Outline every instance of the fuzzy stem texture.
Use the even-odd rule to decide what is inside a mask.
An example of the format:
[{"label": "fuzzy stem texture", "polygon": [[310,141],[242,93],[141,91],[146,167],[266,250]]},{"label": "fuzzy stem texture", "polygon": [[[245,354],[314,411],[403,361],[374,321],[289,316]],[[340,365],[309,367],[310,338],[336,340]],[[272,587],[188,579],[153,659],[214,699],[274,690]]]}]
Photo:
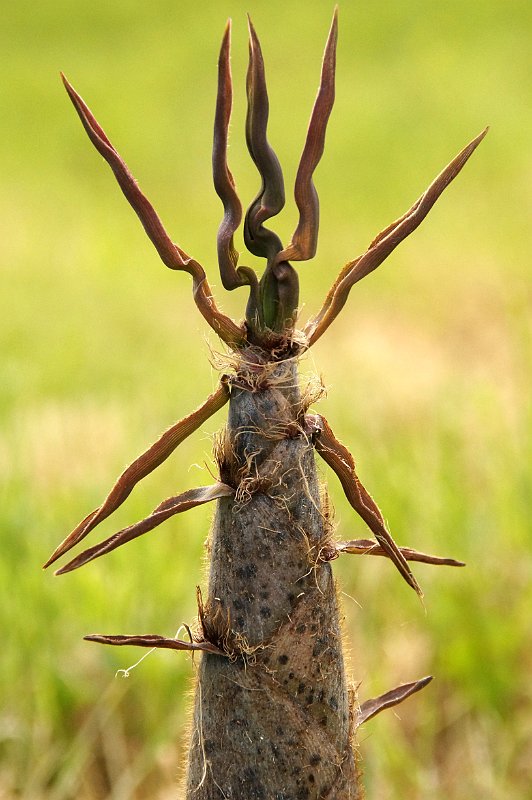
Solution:
[{"label": "fuzzy stem texture", "polygon": [[211,555],[208,596],[199,608],[205,636],[227,655],[202,654],[198,671],[186,790],[186,800],[359,800],[361,795],[352,739],[355,697],[346,680],[335,584],[329,564],[319,559],[330,533],[327,517],[322,509],[312,443],[303,426],[305,403],[299,390],[296,360],[270,363],[253,352],[245,353],[232,383],[228,424],[218,452],[221,480],[235,488],[235,497],[219,499],[209,546]]}]

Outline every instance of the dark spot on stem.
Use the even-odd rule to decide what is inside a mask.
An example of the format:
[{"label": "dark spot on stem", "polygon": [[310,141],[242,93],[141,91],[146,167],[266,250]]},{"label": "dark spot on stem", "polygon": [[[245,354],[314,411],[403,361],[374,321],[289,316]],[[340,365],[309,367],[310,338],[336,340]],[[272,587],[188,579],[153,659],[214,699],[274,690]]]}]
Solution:
[{"label": "dark spot on stem", "polygon": [[313,656],[316,657],[323,653],[327,646],[327,644],[325,640],[321,638],[318,638],[313,648]]},{"label": "dark spot on stem", "polygon": [[257,772],[254,768],[248,767],[242,770],[241,776],[242,783],[245,787],[246,791],[246,797],[250,800],[268,800],[263,786],[257,782]]},{"label": "dark spot on stem", "polygon": [[249,563],[237,569],[236,572],[237,577],[241,579],[245,579],[249,580],[256,576],[257,568],[255,564]]}]

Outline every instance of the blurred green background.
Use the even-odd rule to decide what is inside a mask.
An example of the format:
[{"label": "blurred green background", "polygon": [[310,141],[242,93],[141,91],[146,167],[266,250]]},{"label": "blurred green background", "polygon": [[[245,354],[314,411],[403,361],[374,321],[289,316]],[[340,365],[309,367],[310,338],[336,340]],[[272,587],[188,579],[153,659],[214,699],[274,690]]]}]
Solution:
[{"label": "blurred green background", "polygon": [[[1,149],[0,436],[1,621],[4,641],[0,663],[0,797],[57,800],[176,798],[195,666],[187,656],[164,651],[148,657],[127,679],[114,674],[143,655],[136,649],[105,649],[81,640],[87,632],[174,634],[181,622],[195,620],[195,585],[206,585],[203,547],[212,509],[194,509],[132,545],[61,579],[39,569],[58,540],[103,499],[118,473],[168,425],[197,406],[217,382],[209,349],[218,345],[193,305],[189,277],[163,268],[103,161],[93,150],[59,82],[61,68],[82,94],[180,245],[206,265],[223,309],[240,319],[246,292],[223,293],[216,276],[215,237],[222,210],[211,186],[210,153],[218,48],[226,18],[232,15],[235,94],[230,159],[244,205],[254,197],[259,181],[244,145],[246,42],[245,10],[250,11],[263,42],[271,101],[270,139],[284,165],[289,202],[274,227],[286,239],[297,222],[291,191],[315,90],[333,4],[292,0],[205,2],[22,2],[2,9]],[[417,232],[374,274],[354,288],[345,312],[302,364],[304,374],[321,373],[330,392],[319,408],[355,455],[361,478],[380,504],[398,543],[467,561],[467,570],[415,568],[426,595],[422,606],[386,561],[345,556],[336,563],[352,675],[363,699],[431,672],[437,678],[421,695],[361,728],[360,744],[368,798],[515,799],[532,796],[532,662],[529,434],[530,331],[528,318],[531,187],[531,6],[528,0],[451,0],[442,3],[376,1],[340,4],[337,100],[316,181],[321,199],[321,238],[316,260],[300,265],[304,320],[317,310],[339,267],[362,251],[377,232],[406,210],[447,161],[488,123],[490,135]],[[164,497],[209,481],[212,433],[224,423],[222,411],[139,488],[92,542],[149,512]],[[325,467],[341,539],[367,535]]]}]

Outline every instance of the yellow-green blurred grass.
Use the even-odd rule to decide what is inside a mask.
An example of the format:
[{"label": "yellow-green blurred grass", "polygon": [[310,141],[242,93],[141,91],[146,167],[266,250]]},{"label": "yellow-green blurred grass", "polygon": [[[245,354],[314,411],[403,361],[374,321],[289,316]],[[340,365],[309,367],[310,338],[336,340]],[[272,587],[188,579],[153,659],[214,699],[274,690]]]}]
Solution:
[{"label": "yellow-green blurred grass", "polygon": [[[65,2],[14,5],[4,13],[0,225],[2,237],[0,439],[2,628],[6,639],[1,660],[0,783],[5,796],[53,800],[174,796],[192,668],[187,658],[170,653],[152,655],[127,680],[113,675],[139,658],[137,650],[106,651],[80,640],[88,632],[173,632],[195,616],[194,586],[204,580],[202,544],[209,526],[209,510],[197,509],[79,572],[56,580],[39,567],[59,539],[103,497],[119,471],[166,426],[199,403],[215,382],[206,339],[214,343],[192,305],[188,277],[162,268],[107,170],[90,146],[56,76],[62,68],[90,105],[180,243],[205,263],[215,284],[215,234],[221,211],[210,180],[210,150],[217,49],[226,16],[234,17],[235,110],[229,158],[245,203],[253,197],[258,183],[244,146],[245,10],[250,10],[262,37],[270,88],[272,141],[282,159],[289,195],[319,74],[319,62],[332,7],[319,3],[310,14],[300,2],[222,3],[94,3],[83,7]],[[525,2],[382,3],[341,5],[337,101],[317,182],[321,199],[322,231],[317,259],[301,266],[303,317],[316,310],[338,267],[359,252],[379,229],[405,210],[450,157],[489,122],[490,135],[423,225],[376,274],[356,287],[345,311],[303,366],[322,373],[330,394],[320,407],[355,454],[361,477],[378,500],[399,543],[467,560],[467,570],[415,568],[427,595],[422,607],[385,562],[345,557],[335,564],[343,597],[352,671],[363,698],[429,672],[437,675],[433,685],[398,711],[371,721],[360,734],[369,798],[520,798],[526,796],[532,777],[530,669],[532,665],[529,437],[528,227],[530,215],[530,6]],[[222,412],[137,490],[100,536],[146,514],[161,498],[211,479],[202,467],[210,455],[210,434],[224,422]],[[342,539],[366,533],[331,480],[330,489]],[[222,296],[224,308],[239,317],[245,304],[242,291]],[[296,222],[291,199],[276,226],[285,239]]]}]

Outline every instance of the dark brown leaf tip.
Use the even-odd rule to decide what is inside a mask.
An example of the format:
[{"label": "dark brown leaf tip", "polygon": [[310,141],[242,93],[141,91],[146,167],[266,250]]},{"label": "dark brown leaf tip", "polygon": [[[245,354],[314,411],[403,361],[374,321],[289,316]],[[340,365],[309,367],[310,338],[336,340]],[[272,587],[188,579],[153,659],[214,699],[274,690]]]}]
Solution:
[{"label": "dark brown leaf tip", "polygon": [[404,684],[381,695],[379,697],[368,700],[361,704],[360,708],[355,720],[355,728],[357,728],[368,720],[375,716],[382,711],[397,705],[429,684],[434,677],[428,676],[413,682]]},{"label": "dark brown leaf tip", "polygon": [[228,132],[231,114],[233,94],[230,64],[231,20],[228,20],[222,42],[218,65],[218,87],[214,128],[212,164],[215,189],[224,206],[224,215],[218,231],[217,240],[218,261],[221,279],[224,288],[231,290],[239,286],[246,285],[257,286],[257,277],[250,267],[237,267],[239,254],[234,245],[234,234],[240,224],[242,217],[242,207],[236,191],[234,179],[227,162]]},{"label": "dark brown leaf tip", "polygon": [[187,271],[198,279],[204,278],[205,274],[200,265],[195,262],[179,247],[171,241],[154,209],[142,192],[126,164],[112,144],[102,128],[86,104],[67,79],[62,72],[61,77],[67,92],[93,145],[110,166],[122,191],[142,223],[146,232],[156,248],[163,262],[172,269],[183,270]]},{"label": "dark brown leaf tip", "polygon": [[[251,344],[286,356],[294,353],[285,343],[296,339],[293,335],[299,302],[299,277],[290,262],[312,259],[316,253],[319,225],[319,201],[313,177],[324,150],[326,130],[335,97],[336,50],[338,35],[338,10],[336,6],[324,53],[319,87],[295,181],[294,195],[299,214],[298,224],[288,244],[284,248],[278,235],[264,224],[282,210],[285,200],[283,175],[279,161],[267,138],[269,107],[264,60],[258,35],[248,14],[249,60],[246,83],[247,101],[246,144],[261,177],[261,187],[245,214],[243,230],[245,246],[252,254],[266,259],[266,267],[260,281],[252,267],[238,265],[239,255],[234,243],[234,235],[242,221],[242,208],[227,160],[228,134],[233,98],[230,62],[231,20],[227,22],[222,40],[218,65],[218,85],[214,130],[212,164],[215,189],[223,204],[224,213],[217,235],[217,254],[222,285],[228,290],[247,285],[250,291],[245,325],[239,325],[218,310],[203,267],[170,238],[151,204],[142,192],[127,166],[86,104],[61,72],[61,77],[70,98],[93,145],[110,166],[121,188],[163,261],[169,268],[189,272],[193,278],[193,295],[197,306],[208,323],[224,342],[237,350]],[[306,326],[300,339],[309,347],[322,335],[342,310],[353,285],[379,266],[403,239],[419,225],[446,187],[460,171],[487,132],[487,127],[451,162],[407,212],[375,237],[365,252],[344,267],[331,288],[319,313]]]},{"label": "dark brown leaf tip", "polygon": [[306,140],[295,182],[295,199],[300,215],[298,225],[288,246],[279,254],[278,259],[307,260],[313,258],[316,252],[319,226],[319,200],[312,178],[314,172],[323,154],[327,124],[334,103],[335,92],[336,51],[338,35],[338,7],[336,7],[324,53],[320,84],[310,121]]},{"label": "dark brown leaf tip", "polygon": [[106,554],[154,529],[173,516],[211,501],[234,495],[234,490],[226,484],[219,482],[211,486],[206,486],[188,490],[177,496],[169,498],[162,502],[148,517],[121,530],[105,540],[85,550],[60,569],[56,571],[56,575],[66,574]]},{"label": "dark brown leaf tip", "polygon": [[[350,554],[389,557],[389,555],[380,544],[374,541],[366,539],[358,539],[356,540],[344,541],[336,543],[336,555],[344,553]],[[399,550],[407,561],[412,561],[434,565],[458,567],[464,567],[466,563],[450,558],[435,556],[423,553],[407,547],[399,547]]]},{"label": "dark brown leaf tip", "polygon": [[378,506],[361,482],[357,475],[354,460],[350,452],[335,436],[327,420],[322,415],[307,415],[306,426],[309,430],[315,429],[314,442],[316,450],[323,459],[334,471],[339,479],[347,499],[353,508],[361,517],[373,533],[379,546],[394,564],[408,585],[415,590],[418,595],[422,597],[421,589],[407,562],[407,558],[395,542],[387,527],[383,516]]},{"label": "dark brown leaf tip", "polygon": [[193,652],[198,651],[225,656],[225,653],[209,642],[205,641],[185,641],[173,638],[169,638],[154,634],[132,635],[114,635],[92,634],[84,637],[84,640],[113,646],[137,646],[146,648],[167,649],[182,651],[189,651]]},{"label": "dark brown leaf tip", "polygon": [[70,98],[91,141],[96,149],[110,166],[123,193],[140,220],[148,236],[154,245],[163,263],[170,269],[187,271],[193,277],[193,295],[195,303],[207,322],[223,341],[235,348],[245,345],[245,330],[219,311],[214,301],[203,267],[180,247],[171,240],[154,208],[142,192],[126,164],[112,144],[88,107],[62,73],[61,77]]},{"label": "dark brown leaf tip", "polygon": [[264,61],[259,40],[251,19],[248,14],[249,44],[249,63],[246,84],[248,107],[246,122],[246,141],[249,152],[260,174],[262,183],[259,192],[247,211],[244,226],[244,240],[249,251],[255,255],[271,260],[283,247],[277,235],[264,227],[264,222],[281,211],[285,204],[284,183],[280,163],[267,138],[267,128],[269,113],[269,103],[266,82]]},{"label": "dark brown leaf tip", "polygon": [[298,276],[288,260],[306,260],[313,257],[316,250],[319,220],[319,201],[312,177],[323,152],[327,122],[334,102],[334,82],[338,16],[335,9],[323,61],[320,85],[297,175],[294,193],[300,216],[298,225],[288,246],[284,249],[278,235],[264,225],[266,221],[279,213],[284,206],[285,198],[282,170],[278,159],[267,138],[269,107],[264,61],[259,38],[249,15],[249,62],[246,84],[247,95],[246,138],[247,147],[261,178],[260,190],[246,212],[244,223],[244,239],[246,247],[252,254],[266,259],[266,269],[259,284],[252,268],[238,266],[239,255],[234,246],[234,234],[240,224],[242,212],[233,177],[227,163],[228,130],[232,103],[232,81],[230,69],[230,22],[226,27],[222,41],[218,72],[218,91],[214,130],[213,163],[214,186],[224,206],[224,216],[218,232],[218,257],[221,279],[225,288],[230,289],[247,284],[251,289],[246,318],[252,341],[258,343],[266,331],[284,333],[294,327],[299,299]]},{"label": "dark brown leaf tip", "polygon": [[[229,384],[224,376],[218,389],[196,410],[173,425],[150,447],[127,467],[118,479],[101,506],[85,517],[54,551],[44,566],[45,569],[78,544],[97,526],[123,504],[138,483],[164,462],[183,441],[202,424],[227,403],[229,399]],[[55,573],[60,574],[68,572],[95,558],[152,529],[173,514],[164,513],[160,506],[150,517],[124,530],[98,545],[84,552]],[[172,498],[175,514],[215,498],[212,493],[227,491],[222,488],[223,484],[216,484],[215,487],[204,487],[186,492],[178,497]],[[170,501],[165,501],[166,507],[168,511]]]},{"label": "dark brown leaf tip", "polygon": [[490,129],[487,127],[462,150],[458,154],[442,171],[406,213],[378,234],[371,243],[365,253],[350,262],[343,268],[329,292],[322,308],[318,315],[306,325],[305,333],[311,346],[320,337],[339,314],[344,306],[353,285],[377,268],[399,244],[413,232],[422,222],[445,189],[459,173]]}]

